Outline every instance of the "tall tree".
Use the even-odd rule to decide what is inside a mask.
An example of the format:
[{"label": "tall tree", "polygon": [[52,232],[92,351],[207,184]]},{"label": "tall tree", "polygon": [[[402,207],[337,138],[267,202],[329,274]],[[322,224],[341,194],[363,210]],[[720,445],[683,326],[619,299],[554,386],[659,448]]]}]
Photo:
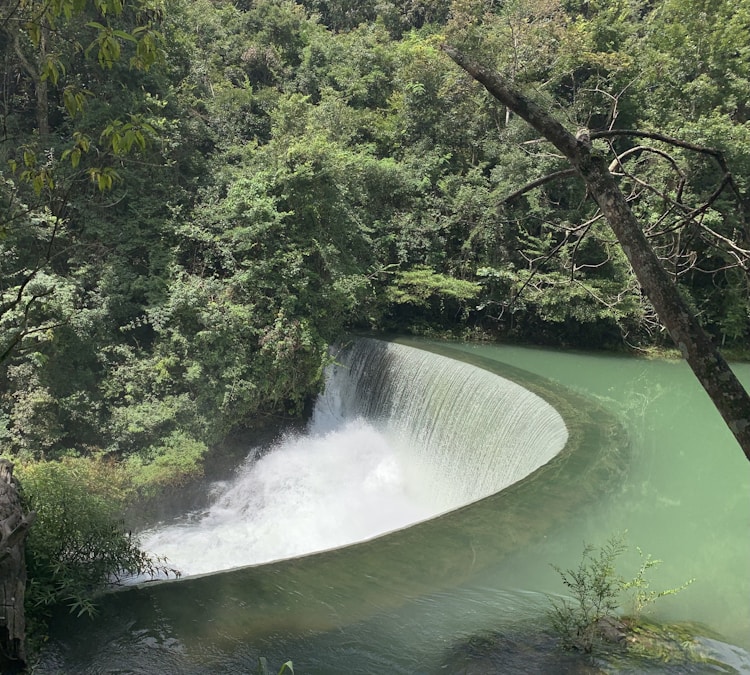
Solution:
[{"label": "tall tree", "polygon": [[489,93],[532,126],[560,151],[585,183],[589,192],[606,218],[628,259],[641,286],[679,349],[737,440],[750,461],[750,398],[725,360],[712,342],[664,269],[610,171],[605,156],[592,150],[590,132],[581,129],[575,137],[558,120],[502,75],[484,66],[455,48],[446,45],[442,48],[452,60],[486,88]]},{"label": "tall tree", "polygon": [[[44,321],[40,308],[56,292],[50,275],[53,259],[60,263],[63,236],[75,195],[83,195],[90,202],[90,186],[102,192],[112,187],[119,175],[116,168],[124,154],[145,148],[149,137],[157,134],[141,114],[130,114],[126,119],[117,119],[123,108],[114,107],[105,86],[113,69],[146,71],[160,58],[159,35],[154,28],[161,14],[149,0],[55,0],[21,0],[0,4],[0,54],[5,66],[0,104],[0,232],[2,236],[3,262],[0,268],[0,362],[4,361],[27,337],[56,323]],[[91,112],[95,122],[81,120],[88,106],[109,109],[106,114]],[[121,84],[127,79],[122,71],[115,77]]]}]

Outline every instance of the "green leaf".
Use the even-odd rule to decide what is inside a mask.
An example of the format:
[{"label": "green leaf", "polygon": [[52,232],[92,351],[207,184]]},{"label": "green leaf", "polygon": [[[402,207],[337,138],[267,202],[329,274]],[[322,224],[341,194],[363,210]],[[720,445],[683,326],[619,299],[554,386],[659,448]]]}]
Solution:
[{"label": "green leaf", "polygon": [[41,77],[42,81],[49,80],[54,84],[58,84],[61,68],[64,73],[64,68],[61,63],[50,57],[47,60],[41,70]]},{"label": "green leaf", "polygon": [[42,174],[37,174],[32,181],[32,186],[34,190],[37,195],[41,194],[42,191],[45,185],[45,182]]},{"label": "green leaf", "polygon": [[93,183],[95,183],[100,191],[105,191],[112,188],[114,182],[120,178],[118,173],[110,167],[106,167],[102,169],[93,167],[87,171]]},{"label": "green leaf", "polygon": [[124,40],[131,41],[129,42],[137,43],[136,38],[131,34],[121,30],[114,30],[112,34]]},{"label": "green leaf", "polygon": [[41,28],[38,22],[28,22],[25,27],[28,35],[31,41],[35,48],[38,48],[41,41]]},{"label": "green leaf", "polygon": [[76,131],[73,135],[74,140],[77,146],[84,152],[88,152],[90,148],[90,139],[84,134],[80,132]]}]

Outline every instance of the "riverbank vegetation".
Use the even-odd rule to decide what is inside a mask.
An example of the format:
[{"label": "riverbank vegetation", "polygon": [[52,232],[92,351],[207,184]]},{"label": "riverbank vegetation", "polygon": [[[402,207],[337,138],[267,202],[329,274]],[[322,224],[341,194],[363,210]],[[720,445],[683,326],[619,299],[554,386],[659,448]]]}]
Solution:
[{"label": "riverbank vegetation", "polygon": [[552,624],[564,647],[590,653],[602,645],[610,646],[617,644],[629,648],[637,649],[641,647],[637,636],[645,631],[644,611],[662,597],[673,595],[687,588],[694,580],[689,580],[680,587],[658,591],[652,590],[649,573],[662,562],[636,548],[641,559],[638,569],[632,578],[623,578],[616,568],[617,561],[628,549],[624,534],[611,538],[600,547],[585,544],[580,563],[574,568],[563,569],[558,566],[552,565],[570,594],[569,598],[550,598],[551,608],[549,614]]},{"label": "riverbank vegetation", "polygon": [[[750,2],[684,0],[585,2],[574,0],[409,0],[405,2],[170,0],[23,0],[0,8],[0,52],[4,61],[0,139],[0,406],[2,450],[33,476],[36,462],[91,460],[118,465],[132,497],[142,498],[200,473],[206,453],[232,431],[299,415],[320,387],[329,344],[350,329],[469,335],[580,348],[651,349],[671,346],[600,213],[554,149],[452,64],[439,48],[447,39],[518,82],[574,130],[585,127],[619,158],[611,169],[673,280],[717,343],[741,351],[748,336],[750,120]],[[639,137],[595,134],[627,129],[645,133]]]}]

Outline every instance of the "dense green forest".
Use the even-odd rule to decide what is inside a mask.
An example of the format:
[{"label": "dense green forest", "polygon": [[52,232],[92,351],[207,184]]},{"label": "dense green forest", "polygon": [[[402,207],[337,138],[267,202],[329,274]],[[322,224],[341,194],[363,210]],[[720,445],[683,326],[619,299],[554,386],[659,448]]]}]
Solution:
[{"label": "dense green forest", "polygon": [[[643,348],[670,343],[606,223],[562,157],[439,51],[446,41],[512,78],[574,130],[636,130],[681,140],[683,145],[631,134],[593,141],[615,158],[610,167],[663,263],[711,335],[728,348],[747,344],[750,237],[750,1],[707,0],[306,0],[3,0],[0,10],[0,52],[4,61],[0,116],[0,402],[2,453],[17,459],[31,505],[41,512],[51,484],[96,495],[107,505],[149,495],[199,473],[206,453],[234,431],[300,414],[320,387],[328,346],[348,330],[400,331],[596,348]],[[54,547],[29,559],[32,578],[60,552]],[[54,583],[44,589],[46,601],[66,597]],[[720,150],[724,161],[694,147]]]}]

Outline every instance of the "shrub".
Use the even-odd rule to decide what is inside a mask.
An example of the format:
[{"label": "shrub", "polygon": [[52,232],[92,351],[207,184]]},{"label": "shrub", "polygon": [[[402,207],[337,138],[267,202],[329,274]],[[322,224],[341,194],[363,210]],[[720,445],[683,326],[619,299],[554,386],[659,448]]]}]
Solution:
[{"label": "shrub", "polygon": [[94,595],[110,584],[118,582],[124,574],[157,573],[158,563],[139,548],[138,543],[124,528],[120,515],[128,487],[127,479],[119,466],[103,461],[69,457],[59,461],[20,464],[17,471],[27,508],[36,511],[37,517],[27,539],[27,567],[29,582],[27,594],[27,609],[32,617],[43,618],[52,604],[63,604],[79,615],[95,613]]},{"label": "shrub", "polygon": [[564,585],[571,591],[573,603],[566,599],[551,599],[552,604],[551,617],[554,628],[560,635],[566,648],[575,648],[587,652],[591,651],[597,638],[601,621],[606,617],[614,616],[620,603],[619,598],[621,584],[614,568],[614,560],[627,549],[621,539],[613,538],[597,551],[592,545],[585,545],[580,563],[577,568],[564,570],[555,565],[551,565],[560,575]]},{"label": "shrub", "polygon": [[125,465],[133,486],[141,496],[152,497],[168,487],[183,485],[190,480],[201,476],[203,471],[202,461],[207,449],[206,445],[183,432],[175,431],[166,438],[160,445],[149,447],[141,453],[133,454],[126,460]]},{"label": "shrub", "polygon": [[677,593],[694,581],[688,581],[680,587],[661,591],[652,591],[645,573],[661,563],[637,548],[642,562],[635,576],[628,581],[615,571],[615,560],[627,550],[623,536],[614,536],[598,549],[589,544],[585,545],[580,563],[576,568],[563,570],[556,565],[552,565],[571,594],[571,598],[550,598],[552,606],[550,616],[553,626],[561,637],[564,647],[590,652],[601,639],[609,641],[623,637],[629,626],[619,620],[619,609],[628,605],[632,610],[630,626],[637,621],[645,608],[659,598]]}]

